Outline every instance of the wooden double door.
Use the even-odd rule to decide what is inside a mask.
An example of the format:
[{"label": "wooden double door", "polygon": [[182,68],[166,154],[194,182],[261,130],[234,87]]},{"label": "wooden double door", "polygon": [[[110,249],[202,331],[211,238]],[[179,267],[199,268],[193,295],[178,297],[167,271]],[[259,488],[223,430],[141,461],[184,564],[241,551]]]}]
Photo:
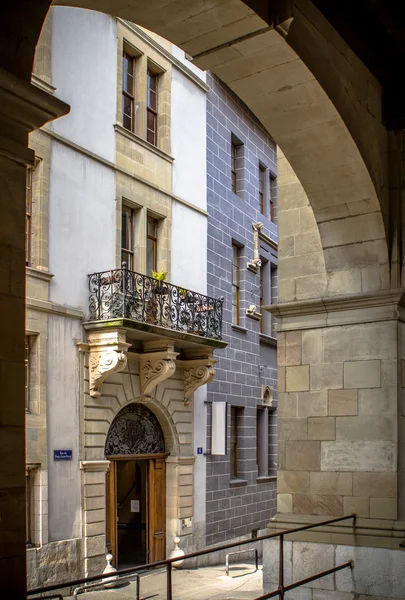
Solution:
[{"label": "wooden double door", "polygon": [[114,555],[113,564],[119,568],[124,568],[157,561],[165,558],[166,500],[166,454],[162,455],[123,455],[107,457],[110,461],[110,468],[107,474],[107,483],[106,498],[107,502],[106,523],[106,537],[107,549]]}]

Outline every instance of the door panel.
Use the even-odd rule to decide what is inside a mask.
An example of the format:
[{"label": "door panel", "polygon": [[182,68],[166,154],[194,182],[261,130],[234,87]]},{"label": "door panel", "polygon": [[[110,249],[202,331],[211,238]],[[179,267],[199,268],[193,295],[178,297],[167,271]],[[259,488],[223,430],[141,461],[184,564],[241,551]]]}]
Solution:
[{"label": "door panel", "polygon": [[117,505],[116,490],[117,492],[116,476],[117,470],[115,461],[111,461],[110,464],[109,470],[106,475],[106,546],[108,550],[113,556],[112,564],[117,567],[118,561],[117,527]]},{"label": "door panel", "polygon": [[165,552],[166,500],[166,468],[165,459],[151,459],[149,462],[148,487],[149,505],[149,562],[161,560],[165,558]]}]

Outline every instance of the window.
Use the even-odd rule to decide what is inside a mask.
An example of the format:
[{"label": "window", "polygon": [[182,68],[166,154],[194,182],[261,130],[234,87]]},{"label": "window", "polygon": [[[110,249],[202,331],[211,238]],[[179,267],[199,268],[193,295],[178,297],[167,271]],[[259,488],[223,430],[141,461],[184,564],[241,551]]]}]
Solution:
[{"label": "window", "polygon": [[126,267],[130,270],[134,270],[134,231],[135,211],[128,206],[124,205],[123,204],[122,209],[121,238],[121,263],[126,263]]},{"label": "window", "polygon": [[152,277],[152,271],[157,271],[157,220],[149,216],[148,215],[147,222],[147,275]]},{"label": "window", "polygon": [[147,141],[156,146],[157,144],[157,84],[158,76],[149,69],[148,68],[147,75]]},{"label": "window", "polygon": [[123,123],[123,127],[133,132],[135,120],[134,117],[134,65],[135,59],[125,51],[123,51],[122,72],[122,101]]},{"label": "window", "polygon": [[[277,304],[278,299],[278,295],[277,284],[278,280],[277,267],[272,265],[271,268],[271,304]],[[277,326],[277,320],[275,316],[271,314],[270,316],[271,322],[271,337],[277,337],[276,324]]]},{"label": "window", "polygon": [[259,165],[259,205],[261,214],[265,215],[265,175],[266,169],[261,165]]},{"label": "window", "polygon": [[275,223],[276,213],[276,209],[277,191],[276,178],[274,175],[270,174],[270,183],[269,187],[270,203],[270,220]]},{"label": "window", "polygon": [[277,411],[273,409],[269,409],[268,412],[268,474],[271,476],[277,474],[277,458],[278,454],[277,441]]},{"label": "window", "polygon": [[261,256],[260,278],[259,295],[260,312],[261,316],[260,321],[260,333],[270,336],[271,334],[271,314],[262,308],[267,305],[268,305],[272,302],[271,293],[271,269],[272,265],[270,261]]},{"label": "window", "polygon": [[240,407],[231,406],[231,421],[230,444],[230,475],[231,479],[239,478],[241,470],[240,468],[239,449],[239,422],[241,418],[242,412],[243,409],[239,408]]},{"label": "window", "polygon": [[243,187],[243,145],[241,141],[232,134],[231,139],[231,187],[232,191],[236,194],[241,194]]},{"label": "window", "polygon": [[264,321],[262,308],[264,303],[263,304],[264,286],[264,267],[263,263],[260,269],[260,275],[259,296],[259,307],[260,307],[259,311],[261,315],[260,322],[260,332],[263,333],[264,331]]},{"label": "window", "polygon": [[232,186],[232,190],[236,195],[237,191],[237,176],[236,169],[237,151],[237,147],[235,143],[232,143],[231,148],[231,170]]},{"label": "window", "polygon": [[232,311],[232,323],[236,325],[240,325],[240,247],[234,243],[232,245]]},{"label": "window", "polygon": [[26,412],[30,412],[30,382],[31,376],[30,378],[31,370],[31,340],[30,336],[25,336],[25,408]]},{"label": "window", "polygon": [[256,461],[258,469],[258,477],[266,477],[276,475],[277,471],[277,431],[276,412],[273,408],[257,407],[257,419],[256,423],[257,429],[257,444]]},{"label": "window", "polygon": [[33,167],[27,167],[26,176],[26,207],[25,230],[25,252],[26,264],[27,266],[31,265],[32,261],[32,206],[33,184]]},{"label": "window", "polygon": [[257,408],[257,418],[256,423],[257,433],[256,438],[257,444],[256,461],[258,468],[258,477],[267,477],[269,472],[268,465],[269,454],[268,451],[268,428],[269,424],[268,413],[268,408]]}]

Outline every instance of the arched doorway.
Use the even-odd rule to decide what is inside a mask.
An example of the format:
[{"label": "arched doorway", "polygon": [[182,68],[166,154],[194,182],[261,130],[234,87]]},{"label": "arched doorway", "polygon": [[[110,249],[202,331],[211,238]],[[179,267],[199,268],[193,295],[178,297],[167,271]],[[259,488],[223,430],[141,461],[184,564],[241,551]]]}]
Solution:
[{"label": "arched doorway", "polygon": [[115,565],[123,568],[163,559],[165,555],[166,503],[166,469],[165,460],[168,455],[165,450],[165,442],[162,429],[155,415],[144,404],[130,403],[119,412],[112,423],[107,436],[105,447],[105,455],[110,461],[110,468],[107,477],[106,500],[106,547],[114,556]]}]

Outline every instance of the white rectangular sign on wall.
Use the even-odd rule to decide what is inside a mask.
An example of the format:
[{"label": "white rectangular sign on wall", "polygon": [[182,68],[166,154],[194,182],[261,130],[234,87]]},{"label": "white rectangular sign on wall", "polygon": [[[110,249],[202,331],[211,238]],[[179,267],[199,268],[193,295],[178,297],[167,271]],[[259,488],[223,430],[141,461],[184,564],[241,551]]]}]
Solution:
[{"label": "white rectangular sign on wall", "polygon": [[211,455],[226,455],[226,430],[227,402],[212,402],[212,434]]}]

